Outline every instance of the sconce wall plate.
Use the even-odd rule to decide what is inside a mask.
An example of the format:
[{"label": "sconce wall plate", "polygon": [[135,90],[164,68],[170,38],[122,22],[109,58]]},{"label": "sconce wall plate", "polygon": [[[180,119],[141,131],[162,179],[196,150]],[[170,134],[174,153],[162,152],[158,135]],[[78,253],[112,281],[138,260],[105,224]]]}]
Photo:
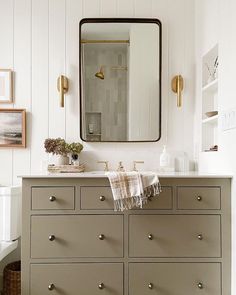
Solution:
[{"label": "sconce wall plate", "polygon": [[173,78],[171,83],[172,91],[177,94],[177,107],[181,107],[182,105],[182,93],[184,86],[184,80],[182,76],[180,75],[178,75]]},{"label": "sconce wall plate", "polygon": [[65,94],[68,92],[69,88],[69,82],[67,77],[63,75],[60,75],[57,80],[57,88],[60,94],[60,105],[63,109],[64,107],[64,102]]}]

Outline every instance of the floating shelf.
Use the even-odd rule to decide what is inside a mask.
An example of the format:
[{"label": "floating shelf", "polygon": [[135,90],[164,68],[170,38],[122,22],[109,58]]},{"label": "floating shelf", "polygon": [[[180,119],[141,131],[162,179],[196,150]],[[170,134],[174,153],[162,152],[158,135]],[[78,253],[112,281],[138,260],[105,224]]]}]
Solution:
[{"label": "floating shelf", "polygon": [[208,84],[203,87],[202,90],[204,92],[216,92],[218,89],[218,79],[216,79],[214,80]]},{"label": "floating shelf", "polygon": [[218,121],[219,115],[215,115],[215,116],[210,117],[206,119],[203,119],[202,122],[203,124],[207,124],[207,123],[211,124],[215,124],[219,122]]},{"label": "floating shelf", "polygon": [[216,78],[209,82],[209,72],[213,73],[217,69],[213,68],[215,67],[216,60],[218,60],[218,44],[217,44],[202,56],[202,86],[201,90],[202,106],[202,119],[200,123],[202,132],[201,133],[201,151],[208,153],[214,153],[217,151],[210,151],[210,148],[216,145],[218,146],[218,123],[219,115],[217,114],[211,117],[207,117],[206,114],[218,110],[218,84],[219,80]]}]

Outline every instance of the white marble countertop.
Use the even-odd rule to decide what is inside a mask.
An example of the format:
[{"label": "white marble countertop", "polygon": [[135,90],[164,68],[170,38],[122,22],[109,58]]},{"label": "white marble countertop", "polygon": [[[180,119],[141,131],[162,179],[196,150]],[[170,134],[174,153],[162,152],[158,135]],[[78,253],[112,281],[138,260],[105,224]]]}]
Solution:
[{"label": "white marble countertop", "polygon": [[[107,178],[107,174],[102,171],[90,171],[92,172],[74,173],[42,173],[36,174],[22,175],[18,177],[25,179],[28,178]],[[192,171],[186,172],[163,172],[153,171],[157,173],[160,178],[233,178],[233,174],[219,174],[205,173]]]}]

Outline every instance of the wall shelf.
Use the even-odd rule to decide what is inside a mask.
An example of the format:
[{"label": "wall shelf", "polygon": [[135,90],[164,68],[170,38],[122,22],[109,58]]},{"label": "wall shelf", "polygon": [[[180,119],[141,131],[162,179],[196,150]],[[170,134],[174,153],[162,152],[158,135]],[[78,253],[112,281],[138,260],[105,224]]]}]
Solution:
[{"label": "wall shelf", "polygon": [[208,84],[203,87],[202,90],[203,94],[205,92],[214,92],[218,91],[218,79],[216,79],[214,80]]},{"label": "wall shelf", "polygon": [[202,122],[204,124],[209,124],[207,123],[212,124],[217,124],[218,122],[218,117],[220,116],[216,115],[211,117],[210,117],[206,119],[203,119]]},{"label": "wall shelf", "polygon": [[[218,58],[218,43],[213,48],[208,51],[202,58],[202,122],[201,120],[202,138],[201,151],[204,152],[209,153],[212,147],[218,145],[218,120],[219,116],[218,114],[211,117],[207,117],[206,113],[214,111],[218,111],[218,87],[219,79],[217,78],[218,66],[216,71],[214,66],[217,62]],[[215,74],[216,78],[209,82],[210,73],[216,72]]]}]

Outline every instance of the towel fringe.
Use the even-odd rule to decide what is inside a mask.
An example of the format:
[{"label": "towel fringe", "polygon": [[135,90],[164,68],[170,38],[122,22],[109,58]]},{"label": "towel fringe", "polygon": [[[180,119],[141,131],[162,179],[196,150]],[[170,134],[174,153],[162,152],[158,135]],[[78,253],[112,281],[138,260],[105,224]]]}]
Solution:
[{"label": "towel fringe", "polygon": [[162,192],[162,190],[160,182],[159,182],[147,187],[144,189],[144,193],[138,196],[134,196],[132,197],[114,200],[114,210],[116,211],[120,211],[129,210],[135,207],[143,208],[143,205],[145,205],[150,197],[154,197],[158,195]]}]

